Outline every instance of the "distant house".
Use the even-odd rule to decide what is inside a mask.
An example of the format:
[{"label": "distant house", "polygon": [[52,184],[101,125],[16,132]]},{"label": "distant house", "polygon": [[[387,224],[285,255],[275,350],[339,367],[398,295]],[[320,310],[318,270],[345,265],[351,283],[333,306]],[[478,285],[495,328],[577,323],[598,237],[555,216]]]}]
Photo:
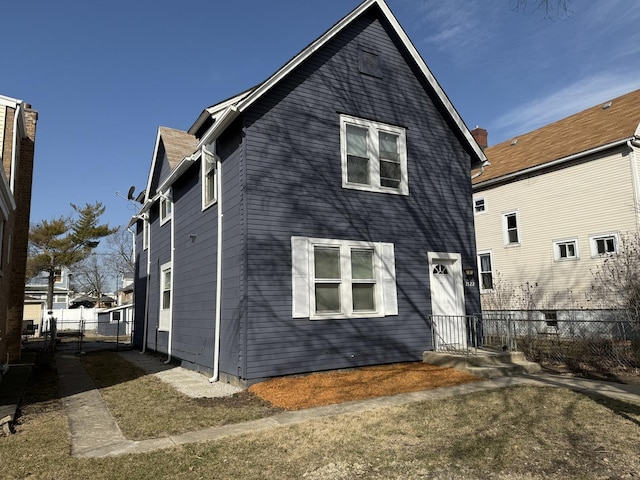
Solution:
[{"label": "distant house", "polygon": [[618,252],[621,236],[640,231],[640,89],[484,150],[491,164],[474,182],[473,191],[478,257],[483,307],[488,308],[514,308],[505,301],[504,286],[513,287],[520,297],[520,305],[549,310],[598,307],[591,295],[592,273],[607,256]]},{"label": "distant house", "polygon": [[16,99],[0,95],[0,157],[3,168],[0,183],[0,366],[6,362],[11,363],[20,360],[21,339],[25,289],[25,278],[31,198],[35,135],[38,113],[31,109],[31,105]]},{"label": "distant house", "polygon": [[164,353],[188,367],[226,379],[248,383],[274,376],[376,364],[420,360],[423,351],[434,348],[429,314],[462,316],[480,311],[478,286],[462,276],[465,270],[474,270],[476,259],[472,209],[471,168],[484,162],[484,154],[383,0],[367,0],[258,86],[205,109],[187,133],[162,127],[158,131],[143,206],[131,223],[136,225],[135,344],[142,348]]},{"label": "distant house", "polygon": [[[63,267],[55,271],[55,276],[53,296],[53,310],[70,308],[73,292],[71,289],[71,278],[72,274],[68,268]],[[27,280],[25,287],[25,294],[33,298],[40,299],[46,302],[47,298],[48,280],[48,272],[42,272]]]}]

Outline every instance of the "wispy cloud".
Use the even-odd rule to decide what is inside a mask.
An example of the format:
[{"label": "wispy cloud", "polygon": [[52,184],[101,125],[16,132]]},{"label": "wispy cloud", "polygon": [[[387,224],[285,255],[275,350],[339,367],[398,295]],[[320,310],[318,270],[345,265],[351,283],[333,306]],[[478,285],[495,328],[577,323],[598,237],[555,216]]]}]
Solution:
[{"label": "wispy cloud", "polygon": [[630,72],[608,72],[584,78],[558,91],[536,98],[518,106],[505,114],[497,118],[489,128],[500,141],[535,129],[621,95],[640,88],[640,71]]}]

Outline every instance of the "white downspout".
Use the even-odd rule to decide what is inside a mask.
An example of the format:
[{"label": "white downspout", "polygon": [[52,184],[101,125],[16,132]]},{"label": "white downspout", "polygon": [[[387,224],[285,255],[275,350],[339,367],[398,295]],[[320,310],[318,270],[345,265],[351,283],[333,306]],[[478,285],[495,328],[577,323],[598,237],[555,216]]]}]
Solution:
[{"label": "white downspout", "polygon": [[[146,234],[148,235],[147,249],[146,276],[147,279],[145,293],[145,311],[144,315],[143,340],[143,348],[141,353],[146,353],[148,331],[149,311],[149,293],[150,287],[151,257],[151,233],[150,231],[151,225],[147,217],[143,219],[143,228],[147,230]],[[143,249],[145,241],[144,237],[145,233],[143,229]]]},{"label": "white downspout", "polygon": [[636,231],[640,230],[640,181],[637,162],[636,147],[640,147],[640,139],[635,138],[627,141],[627,145],[630,150],[630,155],[629,153],[634,197],[634,205],[635,215]]},{"label": "white downspout", "polygon": [[217,227],[218,231],[217,240],[217,256],[216,279],[216,298],[215,321],[214,344],[214,355],[213,376],[208,380],[212,383],[218,381],[219,377],[220,336],[221,314],[222,284],[222,254],[223,256],[222,243],[223,238],[222,231],[223,224],[222,189],[222,163],[220,158],[216,153],[215,157],[216,162],[217,196]]},{"label": "white downspout", "polygon": [[171,195],[169,195],[168,199],[171,203],[172,214],[171,223],[171,228],[170,232],[171,240],[170,242],[171,246],[171,254],[170,259],[171,265],[170,288],[169,322],[168,347],[168,359],[163,363],[170,364],[172,357],[172,342],[173,320],[174,290],[174,284],[175,272],[174,268],[175,246],[175,232],[176,212],[175,203],[174,203]]}]

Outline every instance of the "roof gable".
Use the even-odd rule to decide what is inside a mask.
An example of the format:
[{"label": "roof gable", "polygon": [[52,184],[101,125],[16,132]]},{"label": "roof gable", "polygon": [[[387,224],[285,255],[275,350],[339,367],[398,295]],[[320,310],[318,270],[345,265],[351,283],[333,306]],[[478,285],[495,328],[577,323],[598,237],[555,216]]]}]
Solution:
[{"label": "roof gable", "polygon": [[194,136],[186,132],[162,126],[158,129],[146,191],[146,200],[152,195],[160,182],[162,177],[168,176],[180,163],[185,157],[190,155],[196,150],[198,142]]},{"label": "roof gable", "polygon": [[623,142],[636,136],[640,120],[640,89],[604,103],[598,105],[515,138],[485,149],[485,153],[491,164],[486,170],[474,183],[478,184],[514,174],[566,158],[575,156],[598,148]]},{"label": "roof gable", "polygon": [[370,9],[377,8],[381,15],[388,21],[400,42],[417,66],[426,81],[430,85],[444,110],[463,138],[479,163],[487,159],[483,152],[422,58],[387,5],[383,0],[366,0],[355,9],[308,46],[262,83],[257,86],[229,99],[212,106],[204,111],[188,132],[193,133],[199,130],[206,118],[205,112],[214,119],[213,125],[201,139],[200,144],[207,143],[221,133],[237,116],[248,108],[269,91],[294,69],[304,62],[313,54],[351,24],[359,17],[367,13]]}]

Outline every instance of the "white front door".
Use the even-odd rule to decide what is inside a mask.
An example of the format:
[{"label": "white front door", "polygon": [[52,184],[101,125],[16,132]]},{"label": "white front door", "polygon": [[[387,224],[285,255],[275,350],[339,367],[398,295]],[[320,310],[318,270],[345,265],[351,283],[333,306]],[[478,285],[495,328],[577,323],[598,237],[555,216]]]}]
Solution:
[{"label": "white front door", "polygon": [[444,253],[428,252],[429,263],[432,309],[436,349],[452,349],[463,348],[467,342],[464,295],[462,274],[461,255],[456,253]]}]

